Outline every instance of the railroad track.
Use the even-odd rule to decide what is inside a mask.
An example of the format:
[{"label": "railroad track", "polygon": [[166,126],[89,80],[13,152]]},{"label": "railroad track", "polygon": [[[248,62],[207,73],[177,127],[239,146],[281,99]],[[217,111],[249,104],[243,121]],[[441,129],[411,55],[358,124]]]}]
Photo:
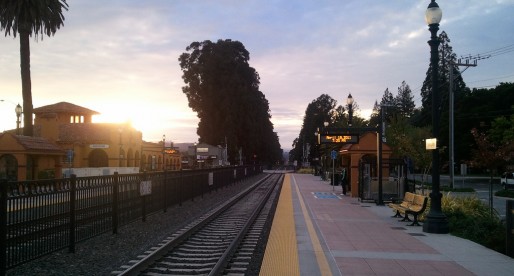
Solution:
[{"label": "railroad track", "polygon": [[123,266],[117,271],[113,271],[111,275],[205,275],[244,274],[251,265],[253,252],[258,245],[263,229],[273,205],[277,200],[283,178],[283,174],[270,174],[220,207],[216,208],[171,236],[127,265]]}]

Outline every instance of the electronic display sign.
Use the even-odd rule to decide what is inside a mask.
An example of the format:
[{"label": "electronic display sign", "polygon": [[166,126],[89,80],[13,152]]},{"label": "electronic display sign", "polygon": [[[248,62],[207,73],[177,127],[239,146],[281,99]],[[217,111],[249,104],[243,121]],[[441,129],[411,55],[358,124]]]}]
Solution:
[{"label": "electronic display sign", "polygon": [[318,141],[322,144],[327,143],[340,143],[351,144],[355,144],[359,143],[359,135],[350,134],[342,135],[336,134],[333,134],[329,135],[320,135],[320,141]]}]

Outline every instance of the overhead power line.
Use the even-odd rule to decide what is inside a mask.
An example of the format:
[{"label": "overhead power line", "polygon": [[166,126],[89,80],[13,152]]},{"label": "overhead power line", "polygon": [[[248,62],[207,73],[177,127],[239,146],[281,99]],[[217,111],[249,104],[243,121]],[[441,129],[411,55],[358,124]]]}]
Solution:
[{"label": "overhead power line", "polygon": [[464,55],[466,56],[461,56],[461,59],[470,60],[478,60],[485,59],[505,54],[512,52],[514,52],[514,44],[513,44],[492,50],[477,54],[471,55],[473,54]]}]

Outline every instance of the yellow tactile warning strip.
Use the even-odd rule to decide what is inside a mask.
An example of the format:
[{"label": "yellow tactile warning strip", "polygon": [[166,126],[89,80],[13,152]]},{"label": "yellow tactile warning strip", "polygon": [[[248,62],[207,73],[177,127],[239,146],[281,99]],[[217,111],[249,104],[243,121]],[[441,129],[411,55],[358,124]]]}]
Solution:
[{"label": "yellow tactile warning strip", "polygon": [[297,245],[292,198],[291,180],[290,174],[286,174],[285,177],[275,215],[273,220],[272,227],[266,248],[264,258],[261,266],[260,275],[286,275],[291,276],[300,275],[299,266],[298,250]]},{"label": "yellow tactile warning strip", "polygon": [[301,207],[304,218],[310,238],[311,239],[314,251],[320,271],[321,275],[325,275],[330,276],[332,275],[329,265],[314,227],[313,223],[310,217],[306,206],[304,202],[298,186],[295,180],[295,186],[298,197]]}]

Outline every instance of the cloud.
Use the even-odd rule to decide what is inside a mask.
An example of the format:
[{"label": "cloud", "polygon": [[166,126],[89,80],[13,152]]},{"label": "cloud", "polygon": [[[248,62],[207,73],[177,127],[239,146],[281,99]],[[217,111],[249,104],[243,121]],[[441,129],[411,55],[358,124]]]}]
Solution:
[{"label": "cloud", "polygon": [[[428,30],[423,17],[429,1],[325,0],[321,1],[251,0],[240,1],[236,0],[205,1],[195,0],[150,0],[146,1],[126,0],[99,1],[89,0],[77,0],[70,3],[70,10],[65,13],[65,24],[54,36],[38,42],[31,40],[33,95],[35,107],[66,100],[107,114],[114,110],[131,115],[152,115],[157,128],[144,132],[144,140],[160,140],[163,133],[172,140],[181,142],[196,141],[197,119],[181,89],[183,85],[178,57],[192,41],[231,39],[241,41],[250,53],[250,65],[257,70],[261,78],[260,89],[269,101],[273,122],[283,147],[288,148],[299,133],[307,105],[321,94],[328,94],[342,104],[350,92],[365,114],[372,108],[375,100],[380,100],[386,87],[394,93],[404,80],[409,84],[419,103],[419,89],[425,77],[429,62]],[[444,14],[441,29],[449,34],[454,51],[458,54],[480,53],[512,44],[512,38],[506,35],[514,24],[514,0],[439,1]],[[19,40],[7,36],[0,44],[0,98],[16,103],[21,101],[21,84],[19,68]],[[465,81],[482,85],[494,85],[501,81],[513,81],[514,77],[486,82],[476,81],[511,75],[514,58],[512,54],[493,59],[480,61],[478,66],[465,72]],[[0,106],[0,117],[7,118],[0,123],[0,130],[14,128],[15,120],[12,103],[2,102]]]}]

